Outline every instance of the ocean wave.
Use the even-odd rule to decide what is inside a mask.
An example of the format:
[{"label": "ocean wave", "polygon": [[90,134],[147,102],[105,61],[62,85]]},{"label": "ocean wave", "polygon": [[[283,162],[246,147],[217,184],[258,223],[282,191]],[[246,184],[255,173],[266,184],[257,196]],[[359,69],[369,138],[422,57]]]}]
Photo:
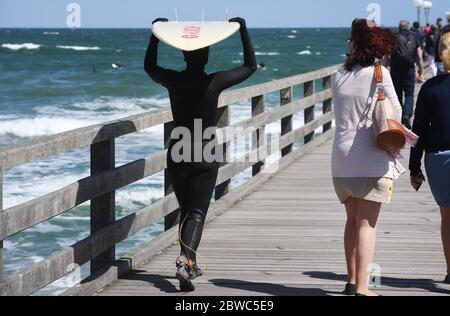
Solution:
[{"label": "ocean wave", "polygon": [[[37,114],[33,117],[20,117],[12,115],[6,115],[0,116],[0,136],[9,135],[24,138],[47,136],[91,125],[108,122],[148,111],[160,109],[170,104],[170,100],[166,98],[155,97],[147,98],[101,97],[91,101],[79,102],[67,105],[58,105],[38,106],[33,109]],[[154,130],[147,129],[142,132],[154,134]]]},{"label": "ocean wave", "polygon": [[60,33],[58,32],[43,32],[43,35],[60,35]]},{"label": "ocean wave", "polygon": [[52,224],[51,223],[47,221],[39,224],[29,229],[30,232],[34,232],[42,234],[55,233],[59,233],[64,231],[64,227],[58,225]]},{"label": "ocean wave", "polygon": [[[22,166],[9,170],[5,174],[4,197],[4,207],[9,208],[26,202],[38,197],[60,189],[69,184],[89,175],[89,170],[83,170],[79,167],[76,174],[65,173],[61,174],[61,171],[69,165],[77,164],[83,158],[70,154],[65,157],[52,158],[46,161],[42,161]],[[41,173],[46,173],[43,177]],[[26,181],[24,177],[29,178]]]},{"label": "ocean wave", "polygon": [[93,121],[77,119],[60,117],[45,116],[47,117],[24,118],[20,118],[0,121],[0,135],[11,135],[24,138],[31,137],[51,135],[70,130],[75,129],[93,124]]},{"label": "ocean wave", "polygon": [[151,97],[153,98],[136,98],[114,97],[104,97],[100,97],[91,101],[79,102],[72,105],[76,108],[92,111],[112,111],[117,110],[126,115],[132,112],[155,109],[161,108],[170,104],[170,100],[167,98]]},{"label": "ocean wave", "polygon": [[57,48],[71,50],[80,51],[97,50],[101,50],[101,48],[96,46],[94,47],[75,46],[68,46],[58,45]]},{"label": "ocean wave", "polygon": [[[255,55],[258,56],[277,56],[281,54],[278,52],[255,52]],[[243,56],[243,54],[241,51],[240,56]]]},{"label": "ocean wave", "polygon": [[296,37],[295,35],[289,35],[288,38],[293,39],[297,38]]},{"label": "ocean wave", "polygon": [[304,50],[297,53],[299,55],[312,55],[312,52],[309,50]]},{"label": "ocean wave", "polygon": [[128,209],[136,209],[136,206],[149,206],[156,201],[164,197],[163,182],[161,178],[160,188],[150,186],[146,187],[141,186],[124,190],[117,192],[117,204],[122,207]]},{"label": "ocean wave", "polygon": [[83,217],[81,216],[73,216],[69,214],[64,214],[64,215],[58,218],[58,220],[64,221],[68,221],[72,222],[75,221],[89,221],[90,219],[90,217],[88,216]]},{"label": "ocean wave", "polygon": [[5,48],[15,51],[24,49],[27,50],[33,50],[38,49],[42,46],[41,45],[32,43],[14,44],[6,43],[8,44],[2,44],[2,47]]},{"label": "ocean wave", "polygon": [[277,56],[281,54],[278,52],[256,52],[255,55],[258,56]]}]

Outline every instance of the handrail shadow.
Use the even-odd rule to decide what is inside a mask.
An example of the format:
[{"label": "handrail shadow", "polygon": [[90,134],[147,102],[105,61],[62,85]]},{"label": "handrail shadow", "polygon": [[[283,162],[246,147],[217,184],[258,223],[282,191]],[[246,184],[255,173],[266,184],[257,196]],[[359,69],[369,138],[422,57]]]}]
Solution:
[{"label": "handrail shadow", "polygon": [[[381,276],[381,286],[385,286],[399,288],[403,289],[410,288],[415,288],[425,290],[434,293],[445,294],[450,295],[450,290],[444,289],[438,287],[436,281],[429,279],[410,279],[389,277],[385,277]],[[302,273],[312,278],[326,280],[339,281],[346,282],[347,278],[345,274],[338,274],[333,272],[321,271],[310,271]]]}]

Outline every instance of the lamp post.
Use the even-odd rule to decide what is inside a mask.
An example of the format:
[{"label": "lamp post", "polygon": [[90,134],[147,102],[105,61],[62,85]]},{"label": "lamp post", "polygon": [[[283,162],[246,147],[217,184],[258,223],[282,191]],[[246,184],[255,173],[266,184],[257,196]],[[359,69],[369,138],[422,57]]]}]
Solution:
[{"label": "lamp post", "polygon": [[421,11],[424,6],[424,1],[422,0],[414,0],[414,5],[417,9],[417,20],[420,24],[421,20]]},{"label": "lamp post", "polygon": [[433,7],[433,3],[430,1],[424,1],[424,8],[426,20],[427,25],[429,23],[429,19],[431,8]]}]

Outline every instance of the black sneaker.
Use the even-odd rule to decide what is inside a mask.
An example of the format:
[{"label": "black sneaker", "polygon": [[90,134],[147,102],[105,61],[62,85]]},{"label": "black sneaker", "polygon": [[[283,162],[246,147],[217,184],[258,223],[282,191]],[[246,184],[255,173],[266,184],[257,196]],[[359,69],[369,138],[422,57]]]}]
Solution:
[{"label": "black sneaker", "polygon": [[180,284],[180,291],[185,292],[191,292],[195,291],[195,288],[190,279],[190,269],[187,258],[185,257],[179,257],[176,262],[177,270],[175,277],[179,280]]},{"label": "black sneaker", "polygon": [[411,129],[412,128],[411,124],[411,120],[408,116],[404,116],[402,120],[402,124],[408,129]]},{"label": "black sneaker", "polygon": [[345,290],[341,293],[344,295],[350,296],[354,296],[356,293],[356,285],[354,284],[347,283],[345,287]]},{"label": "black sneaker", "polygon": [[192,280],[202,276],[203,275],[203,271],[195,264],[193,264],[190,268],[189,275],[190,273],[190,279]]},{"label": "black sneaker", "polygon": [[450,284],[450,274],[448,274],[445,279],[444,282],[444,283],[449,284]]}]

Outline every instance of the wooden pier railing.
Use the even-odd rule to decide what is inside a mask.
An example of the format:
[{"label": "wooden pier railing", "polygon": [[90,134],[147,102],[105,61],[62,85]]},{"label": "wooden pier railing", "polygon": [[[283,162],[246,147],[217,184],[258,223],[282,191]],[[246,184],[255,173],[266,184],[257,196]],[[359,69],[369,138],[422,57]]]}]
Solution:
[{"label": "wooden pier railing", "polygon": [[[115,139],[151,127],[163,125],[166,145],[171,132],[172,120],[170,108],[144,113],[108,123],[91,126],[29,141],[2,149],[0,155],[0,295],[30,295],[71,272],[73,268],[91,262],[91,276],[76,288],[70,290],[64,294],[84,294],[94,292],[148,259],[175,241],[177,237],[177,210],[179,206],[166,176],[165,185],[166,196],[155,203],[121,219],[115,218],[115,191],[166,169],[167,149],[119,167],[115,167]],[[220,97],[218,124],[219,128],[229,128],[232,104],[244,100],[250,100],[252,117],[230,126],[238,128],[254,127],[252,152],[246,156],[259,152],[258,162],[224,162],[220,168],[215,195],[215,203],[208,218],[215,216],[249,193],[256,184],[269,175],[261,175],[266,157],[273,153],[263,139],[266,125],[281,121],[281,136],[279,140],[282,158],[294,155],[293,144],[302,139],[306,145],[296,152],[304,151],[332,135],[332,122],[334,118],[330,88],[330,76],[338,66],[332,66],[319,70],[225,93]],[[66,212],[90,199],[91,233],[88,237],[13,275],[6,277],[3,271],[3,241],[9,237]],[[2,174],[8,169],[80,148],[90,145],[91,161],[91,175],[56,191],[19,205],[2,209]],[[131,254],[117,260],[114,246],[164,217],[166,232],[139,248]],[[250,167],[253,169],[253,178],[234,190],[230,190],[230,180]],[[265,95],[280,92],[280,107],[265,109]],[[304,110],[305,125],[293,130],[293,115]],[[303,86],[304,94],[299,98],[294,98],[294,88]],[[322,115],[315,118],[315,105],[323,103]],[[315,137],[315,131],[322,126],[323,131],[320,137]],[[225,138],[225,150],[231,140]],[[316,92],[317,82],[322,86]]]}]

